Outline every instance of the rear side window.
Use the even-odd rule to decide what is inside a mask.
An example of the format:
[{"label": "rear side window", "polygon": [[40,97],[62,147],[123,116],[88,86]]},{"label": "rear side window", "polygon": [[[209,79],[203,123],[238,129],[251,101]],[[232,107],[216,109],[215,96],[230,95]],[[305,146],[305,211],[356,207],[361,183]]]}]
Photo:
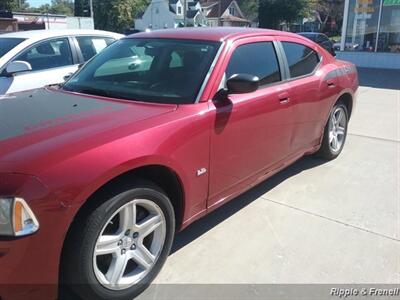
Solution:
[{"label": "rear side window", "polygon": [[279,82],[281,78],[277,56],[272,42],[261,42],[257,43],[253,43],[240,46],[234,51],[226,71],[226,76],[228,79],[235,74],[246,74],[258,76],[260,80],[260,86],[264,86],[272,83]]},{"label": "rear side window", "polygon": [[85,62],[92,58],[94,56],[101,52],[102,50],[115,41],[114,39],[105,37],[82,36],[80,36],[76,37],[83,57]]},{"label": "rear side window", "polygon": [[286,55],[288,61],[290,72],[291,78],[303,76],[313,73],[319,63],[320,60],[318,55],[315,51],[308,47],[304,45],[296,43],[288,42],[281,42]]}]

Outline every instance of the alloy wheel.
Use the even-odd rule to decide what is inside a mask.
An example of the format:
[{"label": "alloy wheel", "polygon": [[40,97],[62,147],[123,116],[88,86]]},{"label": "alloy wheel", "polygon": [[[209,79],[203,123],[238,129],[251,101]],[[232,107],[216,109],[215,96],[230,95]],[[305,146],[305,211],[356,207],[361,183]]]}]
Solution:
[{"label": "alloy wheel", "polygon": [[151,270],[157,261],[162,251],[166,236],[166,223],[164,215],[160,207],[155,203],[149,200],[141,199],[136,199],[119,208],[106,223],[101,232],[98,238],[94,249],[93,260],[94,273],[101,285],[108,289],[115,290],[124,290],[140,282]]},{"label": "alloy wheel", "polygon": [[329,123],[329,145],[332,151],[335,153],[339,152],[341,150],[345,140],[347,127],[347,120],[346,113],[343,107],[338,106],[331,115]]}]

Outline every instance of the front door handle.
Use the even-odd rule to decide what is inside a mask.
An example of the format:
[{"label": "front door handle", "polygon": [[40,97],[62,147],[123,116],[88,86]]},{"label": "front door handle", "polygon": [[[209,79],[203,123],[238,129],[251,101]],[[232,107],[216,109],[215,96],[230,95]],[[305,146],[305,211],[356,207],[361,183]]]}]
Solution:
[{"label": "front door handle", "polygon": [[290,103],[290,98],[289,93],[285,92],[280,94],[279,95],[279,100],[281,104],[286,104]]}]

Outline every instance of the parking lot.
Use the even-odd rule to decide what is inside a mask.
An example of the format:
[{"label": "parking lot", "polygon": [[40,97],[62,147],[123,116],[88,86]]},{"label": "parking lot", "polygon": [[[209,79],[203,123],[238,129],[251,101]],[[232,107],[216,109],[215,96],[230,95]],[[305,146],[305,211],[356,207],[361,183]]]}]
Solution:
[{"label": "parking lot", "polygon": [[[358,95],[358,103],[351,121],[349,134],[343,154],[336,160],[328,163],[312,157],[307,157],[191,226],[177,236],[172,253],[163,270],[156,280],[156,285],[141,297],[159,299],[163,284],[278,284],[319,283],[327,284],[360,283],[379,283],[400,284],[400,76],[400,70],[392,71],[360,69],[360,87]],[[184,286],[176,289],[172,298],[178,298],[186,290]],[[193,298],[207,298],[204,294]]]}]

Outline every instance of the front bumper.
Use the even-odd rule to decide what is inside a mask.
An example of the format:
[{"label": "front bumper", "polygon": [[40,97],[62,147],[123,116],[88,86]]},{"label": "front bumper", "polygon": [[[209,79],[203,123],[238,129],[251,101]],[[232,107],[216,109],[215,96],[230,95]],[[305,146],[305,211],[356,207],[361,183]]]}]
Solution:
[{"label": "front bumper", "polygon": [[4,174],[0,173],[0,197],[12,196],[24,198],[27,202],[38,219],[41,225],[40,230],[32,235],[19,238],[0,237],[0,299],[4,300],[13,299],[56,299],[59,273],[59,263],[65,234],[69,224],[67,214],[68,209],[55,200],[56,199],[38,179],[32,176],[17,174]]}]

